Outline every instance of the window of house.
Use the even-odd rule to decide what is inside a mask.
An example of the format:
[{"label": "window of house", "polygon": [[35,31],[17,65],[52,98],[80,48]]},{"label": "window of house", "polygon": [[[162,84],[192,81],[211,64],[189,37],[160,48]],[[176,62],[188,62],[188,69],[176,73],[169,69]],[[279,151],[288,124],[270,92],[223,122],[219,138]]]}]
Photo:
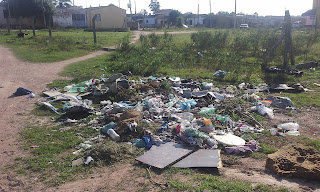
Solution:
[{"label": "window of house", "polygon": [[146,23],[149,23],[148,19],[147,21],[146,19]]},{"label": "window of house", "polygon": [[3,10],[3,12],[4,18],[8,18],[8,11],[7,10]]},{"label": "window of house", "polygon": [[85,20],[85,14],[72,14],[72,20],[77,21],[81,21]]},{"label": "window of house", "polygon": [[189,20],[189,25],[193,25],[193,24],[192,20]]},{"label": "window of house", "polygon": [[95,14],[97,15],[96,20],[97,21],[101,21],[101,15],[99,14]]}]

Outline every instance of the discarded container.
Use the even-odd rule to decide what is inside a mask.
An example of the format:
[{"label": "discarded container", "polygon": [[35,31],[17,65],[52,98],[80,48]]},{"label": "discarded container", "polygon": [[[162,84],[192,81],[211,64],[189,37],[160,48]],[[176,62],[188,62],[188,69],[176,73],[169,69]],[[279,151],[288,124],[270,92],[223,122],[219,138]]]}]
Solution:
[{"label": "discarded container", "polygon": [[204,126],[199,129],[199,130],[203,132],[210,133],[214,131],[214,128],[212,123],[209,119],[205,119],[203,122]]},{"label": "discarded container", "polygon": [[183,89],[183,97],[186,98],[191,98],[191,90],[189,89]]},{"label": "discarded container", "polygon": [[82,87],[71,87],[68,92],[71,93],[77,93],[86,92],[86,88]]},{"label": "discarded container", "polygon": [[106,135],[109,129],[113,129],[117,126],[114,122],[110,122],[110,123],[104,126],[101,131],[102,131],[102,133]]},{"label": "discarded container", "polygon": [[85,162],[85,165],[91,164],[89,163],[95,160],[90,156],[88,156]]},{"label": "discarded container", "polygon": [[200,114],[208,115],[212,115],[216,112],[216,108],[211,107],[213,108],[209,108],[205,107],[204,109],[203,107],[199,113]]},{"label": "discarded container", "polygon": [[161,133],[166,130],[168,126],[168,122],[164,122],[160,128],[159,129],[160,134]]},{"label": "discarded container", "polygon": [[269,101],[270,99],[271,103],[272,101],[271,106],[280,108],[284,109],[288,107],[292,107],[293,105],[291,99],[290,99],[286,97],[270,96],[268,98]]},{"label": "discarded container", "polygon": [[120,136],[112,129],[108,129],[107,134],[115,141],[119,141],[120,140]]},{"label": "discarded container", "polygon": [[150,149],[152,146],[151,138],[148,136],[144,136],[143,138],[146,144],[146,148]]},{"label": "discarded container", "polygon": [[282,130],[291,131],[298,131],[299,127],[299,124],[297,123],[289,122],[291,123],[286,123],[278,125],[277,128]]},{"label": "discarded container", "polygon": [[273,109],[266,107],[262,105],[257,105],[259,106],[255,106],[250,109],[253,111],[257,111],[260,115],[265,116],[263,115],[267,114],[267,116],[271,119],[275,118],[274,117]]},{"label": "discarded container", "polygon": [[300,136],[300,132],[298,131],[289,131],[285,133],[286,135],[295,136]]},{"label": "discarded container", "polygon": [[182,113],[176,114],[177,116],[183,119],[188,121],[192,121],[194,118],[194,117],[193,113],[187,112]]},{"label": "discarded container", "polygon": [[147,146],[147,145],[144,139],[138,139],[132,143],[134,144],[133,145],[138,148],[146,148]]}]

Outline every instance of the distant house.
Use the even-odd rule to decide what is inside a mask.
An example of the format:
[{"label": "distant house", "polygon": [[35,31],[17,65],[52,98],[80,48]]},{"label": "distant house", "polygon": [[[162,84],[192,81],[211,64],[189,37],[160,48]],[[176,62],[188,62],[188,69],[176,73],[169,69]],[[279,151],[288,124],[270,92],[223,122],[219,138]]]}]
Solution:
[{"label": "distant house", "polygon": [[[7,8],[6,4],[2,2],[0,2],[0,28],[5,28],[7,25],[7,19],[8,15]],[[18,20],[15,18],[10,18],[10,22],[11,26],[17,26],[18,24]]]},{"label": "distant house", "polygon": [[198,15],[194,14],[190,14],[188,15],[184,15],[185,21],[185,23],[189,28],[200,27],[204,26],[204,22],[207,17],[207,15],[203,14]]},{"label": "distant house", "polygon": [[69,7],[57,8],[55,13],[53,16],[53,25],[57,27],[69,27],[82,28],[87,26],[86,21],[86,13],[84,9],[82,7],[72,6],[73,7]]},{"label": "distant house", "polygon": [[146,16],[143,20],[143,27],[148,28],[156,28],[156,16],[152,15],[148,15],[150,16]]},{"label": "distant house", "polygon": [[156,23],[157,27],[168,27],[169,23],[168,24],[168,19],[169,13],[173,10],[171,9],[160,9],[162,10],[155,11],[154,14],[156,18]]},{"label": "distant house", "polygon": [[312,27],[316,25],[317,9],[311,9],[313,10],[308,10],[308,11],[302,14],[302,17],[303,15],[306,19],[305,26],[308,27]]},{"label": "distant house", "polygon": [[89,28],[93,28],[92,20],[95,15],[97,15],[98,16],[95,23],[96,29],[122,29],[127,28],[126,14],[126,10],[118,7],[114,5],[110,5],[108,6],[96,7],[88,8],[86,9],[87,13],[87,23]]}]

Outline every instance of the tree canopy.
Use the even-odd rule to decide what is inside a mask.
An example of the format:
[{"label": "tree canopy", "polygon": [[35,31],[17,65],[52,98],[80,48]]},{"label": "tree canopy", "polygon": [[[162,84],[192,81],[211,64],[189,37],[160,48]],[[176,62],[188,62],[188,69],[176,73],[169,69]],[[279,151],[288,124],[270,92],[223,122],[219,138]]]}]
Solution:
[{"label": "tree canopy", "polygon": [[181,16],[183,14],[177,10],[173,10],[169,12],[168,21],[168,22],[174,24],[172,25],[176,25],[177,23],[177,18]]},{"label": "tree canopy", "polygon": [[[40,17],[44,14],[43,13],[47,16],[52,16],[55,10],[51,0],[43,0],[43,4],[42,5],[42,0],[10,0],[9,3],[11,4],[9,4],[11,15],[11,17],[15,18],[22,17],[29,17],[33,16]],[[8,1],[6,0],[2,2],[4,2],[8,3]]]},{"label": "tree canopy", "polygon": [[160,3],[156,0],[151,0],[151,1],[149,5],[150,10],[153,12],[160,10]]},{"label": "tree canopy", "polygon": [[66,7],[70,7],[72,4],[71,0],[53,0],[53,5],[54,3],[55,7],[60,8]]}]

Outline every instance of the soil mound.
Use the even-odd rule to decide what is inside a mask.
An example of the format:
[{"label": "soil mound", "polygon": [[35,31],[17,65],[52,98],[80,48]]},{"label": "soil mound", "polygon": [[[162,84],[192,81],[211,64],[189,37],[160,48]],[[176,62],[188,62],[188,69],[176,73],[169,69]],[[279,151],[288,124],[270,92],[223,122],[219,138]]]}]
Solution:
[{"label": "soil mound", "polygon": [[313,148],[305,146],[300,144],[294,145],[289,145],[282,148],[277,152],[273,154],[268,155],[268,158],[266,164],[266,168],[267,168],[281,176],[299,178],[309,179],[316,180],[320,181],[320,153]]}]

